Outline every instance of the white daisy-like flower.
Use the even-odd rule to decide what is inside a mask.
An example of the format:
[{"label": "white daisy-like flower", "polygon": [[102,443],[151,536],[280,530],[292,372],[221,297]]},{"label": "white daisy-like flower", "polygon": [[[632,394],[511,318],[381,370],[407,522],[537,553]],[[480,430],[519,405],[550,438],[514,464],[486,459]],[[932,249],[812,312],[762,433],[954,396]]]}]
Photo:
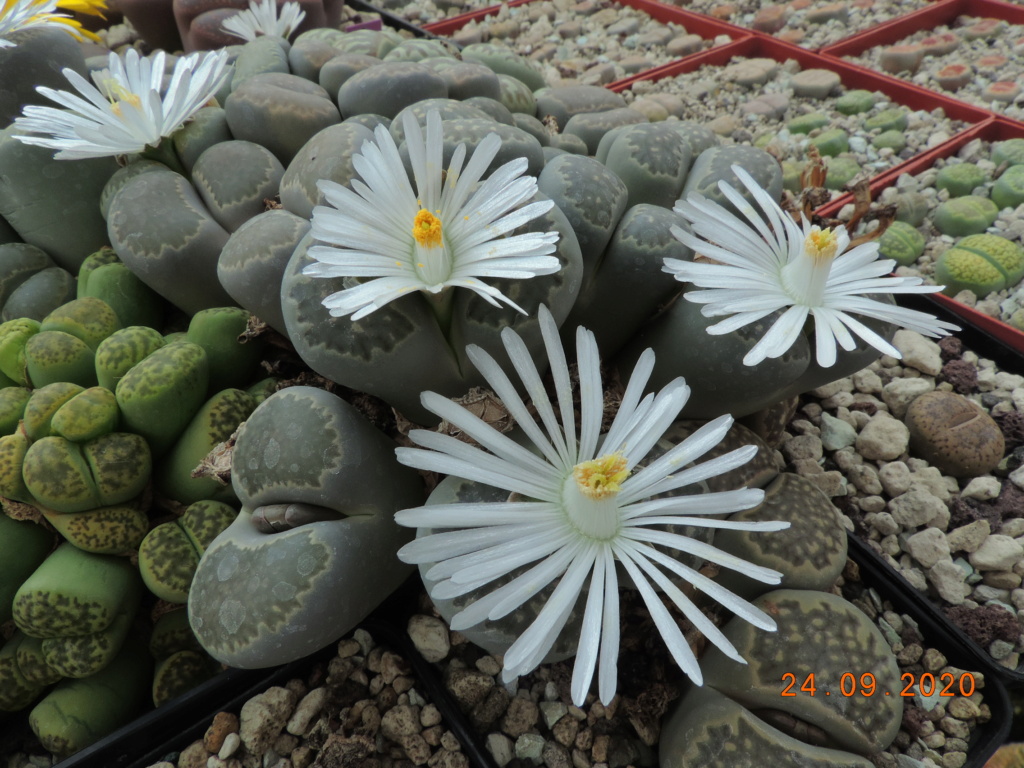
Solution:
[{"label": "white daisy-like flower", "polygon": [[120,155],[141,152],[148,147],[155,147],[179,128],[213,97],[226,76],[227,52],[222,50],[214,53],[195,53],[178,59],[166,91],[162,88],[165,54],[161,51],[150,57],[140,57],[136,50],[130,48],[123,58],[115,53],[109,54],[108,69],[92,74],[95,85],[67,67],[62,71],[80,95],[40,86],[37,91],[66,109],[44,106],[26,106],[14,125],[29,135],[15,134],[15,138],[27,144],[55,149],[57,159],[77,159]]},{"label": "white daisy-like flower", "polygon": [[281,6],[279,15],[276,0],[262,0],[258,3],[254,0],[250,0],[248,10],[243,10],[225,20],[222,25],[225,32],[251,42],[261,35],[282,37],[287,40],[306,16],[297,2],[286,2]]},{"label": "white daisy-like flower", "polygon": [[746,222],[718,204],[694,192],[677,202],[674,209],[691,225],[692,233],[673,226],[672,234],[685,245],[720,263],[687,262],[666,257],[664,269],[679,280],[707,290],[689,291],[684,296],[687,300],[705,305],[701,313],[707,317],[730,316],[706,329],[711,334],[726,334],[788,307],[742,360],[748,366],[783,355],[798,338],[809,315],[813,316],[817,363],[824,368],[836,363],[836,343],[848,352],[857,346],[851,331],[879,351],[900,359],[899,350],[852,315],[859,315],[897,325],[934,338],[960,329],[925,312],[898,307],[870,298],[865,294],[930,293],[940,291],[943,286],[926,286],[919,277],[889,277],[896,260],[878,258],[878,241],[864,243],[848,250],[851,241],[844,226],[832,229],[813,226],[804,218],[799,226],[745,170],[734,165],[732,170],[755,199],[768,221],[727,182],[719,181],[719,188],[744,216]]},{"label": "white daisy-like flower", "polygon": [[437,296],[450,287],[468,288],[496,307],[500,300],[526,315],[524,310],[480,277],[526,279],[559,271],[561,262],[554,255],[558,232],[506,234],[551,210],[554,202],[547,200],[526,204],[537,192],[536,178],[524,175],[528,161],[521,157],[504,164],[485,180],[481,179],[502,145],[495,133],[481,141],[467,162],[465,144],[457,146],[446,171],[443,167],[443,136],[441,115],[435,110],[427,115],[425,137],[415,117],[406,111],[403,122],[406,144],[414,176],[415,190],[410,182],[398,148],[386,127],[376,127],[375,142],[366,141],[352,163],[362,180],[352,179],[351,189],[324,179],[316,184],[328,204],[314,208],[311,233],[318,243],[307,251],[316,262],[303,269],[306,275],[327,278],[341,277],[374,278],[330,295],[322,302],[332,315],[357,320],[405,294],[420,291]]},{"label": "white daisy-like flower", "polygon": [[732,424],[731,416],[720,416],[641,469],[640,465],[678,415],[690,393],[681,377],[656,394],[643,394],[655,363],[650,348],[639,359],[608,432],[602,437],[603,393],[595,335],[581,327],[577,332],[580,411],[579,435],[566,357],[551,313],[542,305],[538,314],[555,388],[559,419],[523,340],[508,327],[501,334],[507,353],[541,420],[537,424],[508,376],[484,350],[471,345],[466,352],[539,453],[535,453],[503,435],[460,406],[430,391],[422,394],[422,405],[475,440],[482,449],[434,431],[416,430],[408,435],[420,448],[397,448],[399,462],[420,469],[453,475],[502,489],[523,499],[504,502],[435,504],[397,512],[400,525],[443,530],[419,538],[399,550],[399,559],[409,563],[436,563],[426,573],[433,597],[449,599],[480,589],[502,577],[515,576],[453,616],[451,626],[458,630],[501,619],[558,580],[543,608],[505,653],[503,676],[506,682],[535,669],[553,647],[589,578],[589,585],[571,688],[574,704],[583,705],[599,658],[599,698],[607,705],[615,695],[619,641],[619,565],[638,590],[676,663],[697,684],[703,683],[699,666],[677,623],[654,590],[656,586],[707,639],[732,659],[745,663],[731,643],[670,579],[679,577],[705,592],[737,615],[767,631],[776,629],[771,617],[665,552],[676,549],[769,584],[779,584],[780,573],[748,562],[670,529],[677,525],[773,532],[788,527],[786,522],[732,522],[709,517],[753,507],[763,501],[763,491],[755,489],[677,496],[672,492],[743,465],[757,452],[755,446],[745,446],[700,464],[687,467],[720,442]]}]

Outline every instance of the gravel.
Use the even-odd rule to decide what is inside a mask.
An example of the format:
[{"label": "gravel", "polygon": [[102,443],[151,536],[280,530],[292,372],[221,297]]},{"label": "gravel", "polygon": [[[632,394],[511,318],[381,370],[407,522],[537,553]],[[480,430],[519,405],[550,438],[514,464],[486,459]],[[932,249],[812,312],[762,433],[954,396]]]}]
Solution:
[{"label": "gravel", "polygon": [[542,66],[547,82],[553,86],[574,82],[595,85],[604,85],[673,61],[683,55],[730,42],[731,38],[724,35],[709,41],[691,34],[680,24],[659,22],[640,10],[605,0],[542,0],[513,8],[506,5],[495,15],[472,21],[453,34],[451,38],[463,45],[477,42],[498,41]]},{"label": "gravel", "polygon": [[826,46],[927,5],[926,0],[852,0],[848,2],[835,2],[831,0],[793,0],[787,3],[768,4],[760,0],[683,0],[672,3],[690,11],[705,13],[746,28],[772,33],[780,39],[809,48],[817,48]]},{"label": "gravel", "polygon": [[[907,109],[907,128],[902,132],[907,145],[899,152],[890,147],[876,148],[872,143],[882,130],[864,128],[864,121],[888,109],[900,107],[882,93],[875,93],[875,105],[866,113],[847,115],[836,110],[837,98],[847,91],[840,83],[825,98],[797,95],[800,79],[812,72],[823,77],[836,74],[823,70],[802,70],[794,59],[779,63],[772,60],[734,57],[726,67],[706,65],[687,73],[654,81],[638,81],[622,93],[627,102],[653,93],[667,93],[682,97],[684,104],[683,119],[708,124],[722,139],[722,143],[754,144],[763,147],[781,160],[805,161],[808,145],[828,130],[841,129],[849,136],[849,151],[842,156],[853,158],[860,170],[856,178],[878,175],[904,161],[945,141],[967,126],[966,122],[948,118],[940,107],[929,111]],[[828,119],[828,123],[805,134],[792,132],[787,126],[793,119],[818,112]],[[755,76],[759,68],[764,72],[763,79]],[[837,197],[843,192],[835,190],[832,197]]]},{"label": "gravel", "polygon": [[[1014,424],[1024,425],[1024,376],[1012,371],[1001,371],[992,360],[981,359],[970,350],[956,351],[956,341],[937,343],[908,331],[900,331],[895,343],[905,354],[903,362],[886,355],[863,371],[806,394],[779,449],[784,460],[790,443],[810,437],[822,441],[821,463],[791,462],[790,470],[813,476],[838,470],[843,478],[832,499],[851,519],[858,534],[909,582],[947,611],[958,608],[952,618],[1005,668],[1022,671],[1024,590],[1024,473],[1020,469],[1024,455]],[[899,393],[912,381],[917,391],[959,391],[1002,425],[1006,447],[1003,461],[992,472],[977,478],[953,478],[916,455],[906,439],[906,427],[890,412],[901,407]],[[972,367],[977,377],[959,380],[958,390],[946,375],[953,362]],[[832,421],[842,421],[858,433],[853,443],[830,439],[837,431]],[[999,626],[998,637],[979,635],[981,625]],[[996,610],[982,621],[971,612]],[[935,355],[942,361],[942,368],[935,372]]]},{"label": "gravel", "polygon": [[[926,38],[952,32],[958,39],[955,49],[948,53],[926,54],[915,72],[905,70],[892,74],[915,84],[1018,120],[1024,119],[1024,90],[1011,100],[995,99],[986,94],[986,88],[997,82],[1021,83],[1024,76],[1024,24],[1011,24],[1004,22],[987,34],[975,37],[969,31],[979,18],[961,15],[952,25],[943,25],[930,30],[921,30],[895,43],[901,45],[917,44]],[[970,77],[966,84],[954,91],[943,88],[936,76],[944,67],[957,64],[968,65]],[[887,46],[876,46],[854,57],[848,57],[851,62],[878,71],[883,71],[882,63]]]}]

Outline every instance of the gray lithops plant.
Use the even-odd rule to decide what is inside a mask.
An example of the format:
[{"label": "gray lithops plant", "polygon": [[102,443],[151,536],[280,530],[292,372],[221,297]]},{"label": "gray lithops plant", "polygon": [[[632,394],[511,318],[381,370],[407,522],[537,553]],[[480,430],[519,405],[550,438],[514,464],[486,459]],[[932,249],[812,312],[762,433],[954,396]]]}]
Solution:
[{"label": "gray lithops plant", "polygon": [[[229,665],[248,668],[267,666],[301,658],[348,631],[405,579],[410,570],[397,564],[394,553],[411,535],[394,523],[394,512],[422,501],[422,484],[416,473],[396,463],[393,444],[350,405],[324,390],[293,386],[266,398],[240,429],[232,458],[232,483],[244,507],[236,520],[206,549],[193,578],[189,595],[189,618],[197,639],[212,656]],[[291,631],[296,625],[305,627],[302,633]]]},{"label": "gray lithops plant", "polygon": [[[564,318],[578,293],[582,261],[577,239],[564,215],[554,203],[534,198],[534,180],[522,176],[529,162],[518,158],[475,187],[502,148],[501,129],[513,132],[540,151],[536,139],[512,127],[476,120],[451,120],[459,135],[481,139],[464,169],[467,149],[456,149],[439,114],[433,111],[426,121],[426,137],[411,113],[403,117],[406,149],[413,165],[416,191],[410,183],[395,140],[383,127],[377,127],[375,144],[364,145],[363,176],[370,186],[358,186],[359,193],[325,182],[320,188],[332,205],[315,209],[312,231],[294,251],[282,284],[282,310],[289,335],[306,364],[334,381],[382,397],[415,421],[433,419],[419,404],[419,392],[426,387],[456,397],[481,380],[462,351],[469,342],[500,351],[499,330],[512,324],[522,332],[533,354],[539,348],[539,333],[533,313],[540,304],[551,305],[558,318]],[[444,155],[450,155],[449,180],[442,197]],[[369,273],[358,254],[366,249],[375,254]],[[379,275],[381,279],[357,284],[347,276]],[[381,230],[380,213],[388,216]]]}]

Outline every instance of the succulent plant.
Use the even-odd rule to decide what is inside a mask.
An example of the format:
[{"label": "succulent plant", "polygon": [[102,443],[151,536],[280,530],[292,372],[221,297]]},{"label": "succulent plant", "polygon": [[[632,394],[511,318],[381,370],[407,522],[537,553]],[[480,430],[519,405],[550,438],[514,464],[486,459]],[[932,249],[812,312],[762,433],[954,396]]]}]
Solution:
[{"label": "succulent plant", "polygon": [[[164,337],[157,331],[147,326],[130,326],[117,331],[100,343],[96,350],[95,359],[96,377],[99,385],[113,391],[122,377],[134,366],[148,356],[165,345]],[[2,340],[0,340],[0,349],[2,349]]]},{"label": "succulent plant", "polygon": [[[392,442],[368,423],[352,406],[324,390],[293,386],[268,397],[240,428],[232,458],[232,482],[244,508],[235,521],[207,548],[196,571],[189,594],[189,620],[201,644],[216,659],[236,667],[262,667],[302,657],[347,632],[402,581],[410,570],[397,564],[394,554],[411,534],[395,524],[392,513],[422,501],[422,485],[415,472],[396,463]],[[261,532],[255,525],[256,518],[278,520],[277,533]],[[303,509],[310,509],[314,522],[290,529],[289,519],[298,519]],[[300,624],[307,629],[301,633],[288,632],[287,628]]]},{"label": "succulent plant", "polygon": [[879,239],[879,253],[882,258],[894,259],[901,266],[908,266],[916,261],[924,253],[925,243],[924,237],[918,229],[905,222],[899,221],[893,221]]},{"label": "succulent plant", "polygon": [[935,278],[938,283],[945,285],[943,292],[951,296],[968,289],[980,297],[1008,286],[1016,285],[1024,276],[1024,249],[1015,243],[999,235],[975,234],[961,239],[954,246],[941,254],[935,266]]},{"label": "succulent plant", "polygon": [[4,514],[0,514],[0,585],[0,625],[12,619],[12,602],[15,594],[20,586],[36,569],[48,555],[53,545],[53,536],[43,527],[33,522],[15,520]]},{"label": "succulent plant", "polygon": [[1024,202],[1024,165],[1016,165],[1008,168],[996,181],[991,192],[991,199],[1000,209],[1007,208],[1015,208]]},{"label": "succulent plant", "polygon": [[139,569],[146,587],[159,598],[175,603],[186,603],[189,591],[196,568],[203,554],[216,537],[228,527],[238,515],[237,511],[228,505],[214,501],[200,501],[189,505],[181,516],[175,520],[158,525],[148,533],[139,548]]},{"label": "succulent plant", "polygon": [[102,670],[86,678],[63,681],[36,705],[29,714],[29,724],[46,750],[58,755],[69,755],[90,745],[137,715],[147,693],[152,663],[143,647],[135,641],[128,641],[114,660]]},{"label": "succulent plant", "polygon": [[22,643],[29,638],[21,632],[17,632],[0,647],[0,712],[15,712],[28,706],[37,699],[44,689],[45,684],[34,681],[26,677],[18,661],[18,651]]},{"label": "succulent plant", "polygon": [[877,98],[873,92],[861,89],[856,89],[847,91],[837,98],[835,105],[836,110],[842,114],[847,115],[859,114],[868,112],[873,108]]},{"label": "succulent plant", "polygon": [[996,221],[999,209],[990,199],[971,194],[950,199],[939,204],[932,216],[933,224],[943,235],[962,236],[982,233]]},{"label": "succulent plant", "polygon": [[1024,138],[1013,138],[1006,140],[993,143],[991,150],[991,161],[999,166],[1005,163],[1009,166],[1024,164]]},{"label": "succulent plant", "polygon": [[849,135],[842,128],[833,128],[821,132],[810,140],[810,144],[818,149],[821,155],[825,156],[834,157],[842,153],[848,152],[850,147],[849,142]]},{"label": "succulent plant", "polygon": [[205,400],[209,379],[207,355],[203,347],[186,340],[161,347],[130,368],[117,383],[115,393],[125,427],[146,439],[154,457],[160,457],[172,446]]},{"label": "succulent plant", "polygon": [[936,177],[936,189],[947,190],[951,197],[961,197],[973,194],[976,188],[984,184],[988,177],[984,170],[972,163],[958,163],[945,166],[938,173]]},{"label": "succulent plant", "polygon": [[208,362],[208,393],[212,394],[220,390],[231,387],[240,387],[249,384],[264,356],[266,345],[261,337],[245,338],[251,313],[237,307],[223,307],[203,310],[193,315],[185,336],[186,340],[203,348]]}]

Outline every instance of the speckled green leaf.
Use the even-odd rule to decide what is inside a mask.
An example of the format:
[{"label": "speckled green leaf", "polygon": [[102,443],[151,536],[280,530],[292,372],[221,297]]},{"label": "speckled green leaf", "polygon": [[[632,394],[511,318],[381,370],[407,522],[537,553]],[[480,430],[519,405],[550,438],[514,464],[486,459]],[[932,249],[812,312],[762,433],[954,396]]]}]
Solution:
[{"label": "speckled green leaf", "polygon": [[113,391],[121,378],[135,365],[164,345],[164,338],[160,333],[152,328],[143,326],[130,326],[114,333],[100,344],[96,351],[95,362],[98,384]]},{"label": "speckled green leaf", "polygon": [[104,387],[96,386],[82,391],[63,404],[52,417],[50,428],[53,434],[63,437],[73,442],[84,442],[116,430],[119,419],[119,411],[114,393]]}]

